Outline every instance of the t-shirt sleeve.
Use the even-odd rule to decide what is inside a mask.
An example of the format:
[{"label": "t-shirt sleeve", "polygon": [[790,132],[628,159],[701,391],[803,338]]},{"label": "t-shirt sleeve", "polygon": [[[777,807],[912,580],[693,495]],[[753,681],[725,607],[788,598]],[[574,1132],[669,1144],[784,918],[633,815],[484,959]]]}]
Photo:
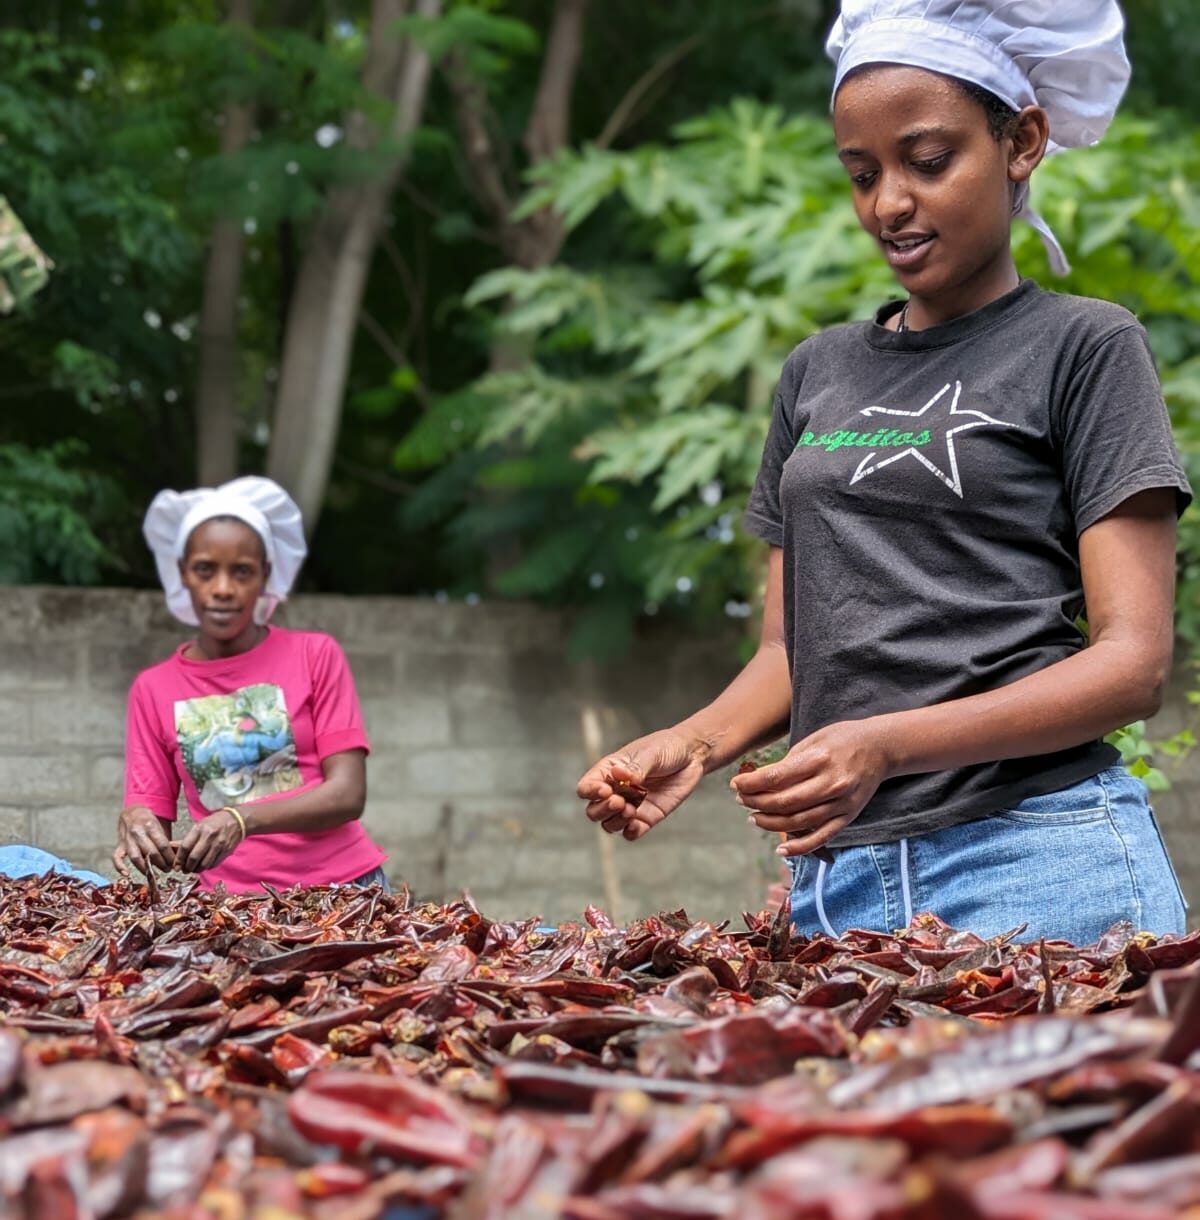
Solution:
[{"label": "t-shirt sleeve", "polygon": [[361,710],[349,665],[341,648],[330,636],[318,636],[312,664],[312,703],[314,736],[318,759],[323,760],[333,754],[352,749],[370,750]]},{"label": "t-shirt sleeve", "polygon": [[1078,534],[1090,527],[1137,492],[1158,488],[1174,488],[1178,514],[1183,512],[1193,496],[1177,450],[1148,342],[1141,326],[1134,323],[1101,340],[1068,383],[1061,406],[1058,430],[1064,481]]},{"label": "t-shirt sleeve", "polygon": [[153,694],[142,677],[134,681],[128,697],[125,754],[125,806],[144,805],[160,818],[174,820],[176,816],[180,784],[173,757],[161,738],[154,715]]},{"label": "t-shirt sleeve", "polygon": [[774,406],[758,474],[743,519],[744,526],[748,532],[776,547],[783,547],[783,523],[780,499],[780,484],[784,465],[795,448],[796,440],[794,419],[799,381],[802,348],[797,348],[784,365],[774,398]]}]

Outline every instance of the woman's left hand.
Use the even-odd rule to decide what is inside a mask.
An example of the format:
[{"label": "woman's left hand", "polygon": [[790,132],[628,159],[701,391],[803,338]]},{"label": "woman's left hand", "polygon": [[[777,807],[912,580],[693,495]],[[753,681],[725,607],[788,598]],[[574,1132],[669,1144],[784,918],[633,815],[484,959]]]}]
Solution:
[{"label": "woman's left hand", "polygon": [[235,817],[226,810],[220,810],[212,813],[194,825],[176,846],[175,867],[181,871],[191,873],[203,871],[214,867],[227,858],[242,841],[241,827]]},{"label": "woman's left hand", "polygon": [[856,818],[889,774],[890,752],[881,717],[840,722],[824,727],[796,744],[780,762],[734,776],[731,783],[739,803],[752,811],[751,822],[765,830],[786,833],[790,838],[776,850],[782,856],[804,855],[823,845]]}]

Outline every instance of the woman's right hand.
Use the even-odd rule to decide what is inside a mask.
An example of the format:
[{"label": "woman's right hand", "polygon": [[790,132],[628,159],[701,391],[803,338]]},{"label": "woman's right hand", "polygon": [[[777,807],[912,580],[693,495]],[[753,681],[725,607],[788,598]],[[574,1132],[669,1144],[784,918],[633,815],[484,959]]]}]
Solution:
[{"label": "woman's right hand", "polygon": [[118,818],[117,845],[112,854],[113,865],[121,877],[129,878],[129,863],[144,875],[148,875],[151,867],[167,872],[174,867],[174,846],[160,819],[148,807],[135,805],[123,809]]},{"label": "woman's right hand", "polygon": [[[704,776],[704,764],[694,742],[678,732],[667,729],[642,737],[601,759],[584,774],[577,787],[577,794],[587,802],[586,813],[589,819],[600,824],[607,833],[621,833],[628,841],[639,839],[664,819],[692,793]],[[645,797],[629,800],[616,789],[631,782],[645,789]]]}]

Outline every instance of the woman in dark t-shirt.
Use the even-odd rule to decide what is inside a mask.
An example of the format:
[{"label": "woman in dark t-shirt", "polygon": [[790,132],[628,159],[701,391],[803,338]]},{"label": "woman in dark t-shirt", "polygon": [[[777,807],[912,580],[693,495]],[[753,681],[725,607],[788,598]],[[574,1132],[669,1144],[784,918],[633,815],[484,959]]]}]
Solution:
[{"label": "woman in dark t-shirt", "polygon": [[[1141,783],[1125,773],[1103,735],[1158,708],[1171,663],[1176,517],[1190,499],[1144,334],[1134,317],[1111,303],[1048,293],[1018,275],[1009,244],[1013,215],[1041,230],[1057,271],[1066,267],[1055,237],[1029,206],[1028,180],[1047,151],[1090,144],[1103,133],[1129,76],[1115,0],[970,5],[954,0],[844,0],[828,44],[837,65],[832,124],[861,225],[874,237],[906,295],[868,322],[835,328],[801,343],[785,365],[746,526],[771,546],[761,642],[754,659],[714,702],[679,724],[639,739],[592,766],[578,785],[590,819],[635,841],[673,811],[704,777],[790,726],[791,749],[783,760],[731,781],[754,826],[786,834],[793,922],[803,932],[904,926],[923,910],[987,936],[1025,925],[1025,934],[1089,943],[1121,918],[1158,934],[1183,932],[1184,904]],[[1086,605],[1089,639],[1075,626]]]}]

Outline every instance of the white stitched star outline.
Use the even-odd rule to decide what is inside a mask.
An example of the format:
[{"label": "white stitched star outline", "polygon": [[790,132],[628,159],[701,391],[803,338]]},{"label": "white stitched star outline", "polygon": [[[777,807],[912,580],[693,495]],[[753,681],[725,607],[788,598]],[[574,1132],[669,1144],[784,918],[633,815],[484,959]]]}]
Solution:
[{"label": "white stitched star outline", "polygon": [[[953,397],[949,406],[948,417],[973,417],[944,432],[948,459],[949,475],[916,448],[912,446],[878,461],[874,452],[866,454],[850,479],[851,486],[891,464],[907,457],[915,458],[962,500],[963,492],[958,466],[954,439],[957,434],[986,425],[1013,427],[1012,423],[996,419],[974,409],[958,408],[963,383],[956,380],[953,384]],[[910,411],[874,405],[860,411],[864,416],[885,415],[912,419],[921,418],[951,390],[951,383],[946,383],[920,410]]]}]

